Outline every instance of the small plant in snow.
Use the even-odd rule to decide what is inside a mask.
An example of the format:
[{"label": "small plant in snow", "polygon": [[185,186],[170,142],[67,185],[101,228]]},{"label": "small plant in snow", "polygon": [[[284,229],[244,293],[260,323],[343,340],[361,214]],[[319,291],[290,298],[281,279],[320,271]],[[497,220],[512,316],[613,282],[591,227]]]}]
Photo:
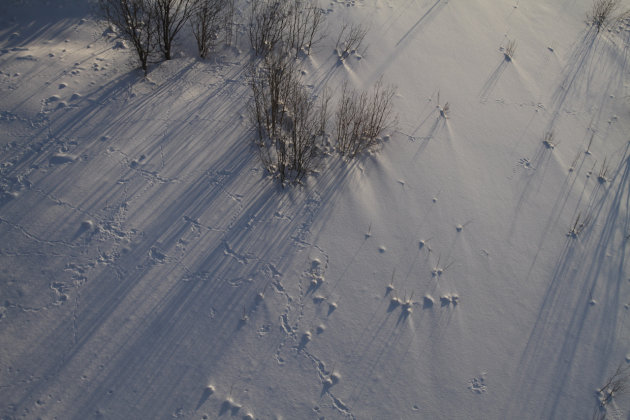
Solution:
[{"label": "small plant in snow", "polygon": [[509,40],[505,48],[504,49],[504,56],[506,61],[512,61],[516,48],[516,41],[514,40]]},{"label": "small plant in snow", "polygon": [[609,169],[609,165],[607,165],[606,161],[607,159],[605,158],[599,171],[597,179],[600,184],[603,184],[609,181],[609,179],[607,176]]},{"label": "small plant in snow", "polygon": [[438,257],[438,260],[436,265],[432,270],[432,276],[434,277],[438,277],[442,275],[453,263],[453,262],[450,263],[444,267],[440,267],[440,261],[441,257]]},{"label": "small plant in snow", "polygon": [[544,146],[549,149],[554,149],[557,145],[554,141],[554,136],[553,131],[550,131],[545,134],[543,141]]},{"label": "small plant in snow", "polygon": [[591,220],[590,215],[583,219],[581,219],[581,213],[578,213],[576,217],[572,226],[567,235],[574,238],[578,237],[581,232],[587,227]]},{"label": "small plant in snow", "polygon": [[447,102],[442,106],[440,103],[440,94],[438,90],[437,107],[441,117],[445,119],[448,119],[450,111],[450,106],[449,102]]}]

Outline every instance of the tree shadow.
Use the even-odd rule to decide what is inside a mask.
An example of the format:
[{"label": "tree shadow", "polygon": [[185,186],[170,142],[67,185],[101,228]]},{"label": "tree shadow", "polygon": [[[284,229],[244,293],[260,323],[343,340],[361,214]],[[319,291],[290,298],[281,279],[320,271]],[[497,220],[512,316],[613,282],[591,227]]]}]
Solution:
[{"label": "tree shadow", "polygon": [[[52,242],[61,237],[72,247],[58,266],[45,267],[62,278],[65,261],[81,260],[88,266],[85,284],[72,295],[73,310],[60,311],[58,318],[47,321],[45,330],[30,349],[15,359],[15,364],[50,380],[21,381],[26,372],[15,377],[21,384],[10,392],[17,409],[29,407],[34,396],[67,382],[75,368],[96,363],[103,366],[98,378],[92,379],[89,391],[73,385],[67,390],[73,416],[88,417],[96,405],[119,409],[121,402],[102,399],[110,391],[163,395],[162,400],[145,399],[137,404],[138,415],[159,417],[175,404],[171,391],[190,377],[200,381],[221,362],[231,344],[250,324],[239,325],[243,307],[255,301],[260,286],[281,279],[296,255],[312,246],[314,234],[327,218],[337,198],[351,180],[357,163],[331,158],[323,172],[307,180],[305,185],[282,189],[256,161],[255,147],[248,139],[245,100],[249,91],[241,66],[228,66],[220,71],[222,81],[211,86],[195,78],[205,64],[194,60],[163,82],[151,84],[132,71],[80,99],[78,108],[51,111],[47,125],[36,132],[33,141],[43,145],[19,158],[2,176],[28,176],[36,187],[0,207],[18,226],[27,225],[47,210],[40,202],[50,200],[72,209],[53,226],[40,226],[36,237]],[[48,165],[49,157],[61,147],[81,159],[62,165]],[[192,407],[203,405],[210,395],[187,389],[187,400]],[[81,222],[91,219],[97,232],[86,242]],[[39,243],[23,238],[26,247],[40,247]],[[95,262],[96,255],[107,256],[104,263]],[[223,414],[232,413],[232,407],[222,407]],[[191,364],[181,367],[180,360],[188,360]],[[217,337],[212,345],[208,345],[208,337]]]},{"label": "tree shadow", "polygon": [[[621,287],[628,274],[627,257],[628,241],[624,235],[630,224],[630,145],[626,145],[622,153],[622,158],[614,172],[613,181],[607,189],[597,186],[586,209],[593,219],[581,233],[573,237],[567,236],[562,248],[516,372],[518,378],[529,378],[522,382],[515,391],[521,395],[520,401],[511,403],[508,413],[515,414],[535,404],[539,413],[551,417],[580,415],[582,405],[576,405],[567,396],[574,392],[595,389],[601,376],[610,366],[616,364],[615,359],[619,352],[619,324],[625,315],[620,301]],[[581,366],[598,362],[595,375],[584,377]],[[580,382],[571,384],[571,378],[579,374],[581,378]]]},{"label": "tree shadow", "polygon": [[430,20],[434,18],[449,1],[437,0],[416,22],[397,42],[395,45],[397,47],[402,43],[406,41],[415,31]]}]

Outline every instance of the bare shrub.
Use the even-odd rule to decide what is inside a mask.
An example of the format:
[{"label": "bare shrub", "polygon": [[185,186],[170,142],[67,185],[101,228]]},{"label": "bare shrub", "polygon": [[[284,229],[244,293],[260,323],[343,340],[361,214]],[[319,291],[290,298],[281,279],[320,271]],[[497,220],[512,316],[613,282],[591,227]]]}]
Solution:
[{"label": "bare shrub", "polygon": [[206,58],[210,50],[215,44],[218,38],[221,28],[225,23],[226,16],[224,16],[229,9],[230,0],[196,0],[190,20],[193,34],[196,41],[199,54],[201,58]]},{"label": "bare shrub", "polygon": [[120,32],[120,36],[131,43],[142,68],[146,76],[148,69],[148,62],[149,58],[156,48],[157,37],[155,21],[151,5],[147,0],[99,0],[99,5],[101,13],[110,24],[115,26]]},{"label": "bare shrub", "polygon": [[286,45],[288,49],[295,52],[295,56],[297,59],[301,51],[309,55],[314,44],[320,41],[323,38],[318,34],[324,22],[325,16],[322,9],[304,0],[293,0],[290,7],[289,18],[286,34]]},{"label": "bare shrub", "polygon": [[545,133],[543,141],[543,145],[548,149],[555,149],[558,143],[555,141],[554,137],[554,133],[553,131],[549,131]]},{"label": "bare shrub", "polygon": [[277,45],[281,42],[288,24],[291,11],[291,3],[283,0],[258,0],[253,2],[250,10],[249,25],[249,37],[251,46],[258,56],[264,56],[275,49]]},{"label": "bare shrub", "polygon": [[596,29],[598,33],[610,23],[614,19],[613,15],[619,6],[619,0],[594,0],[592,10],[586,15],[589,21]]},{"label": "bare shrub", "polygon": [[359,50],[359,49],[369,29],[360,24],[352,24],[344,23],[338,37],[336,44],[336,49],[341,61],[345,60],[353,51]]},{"label": "bare shrub", "polygon": [[392,101],[396,91],[395,86],[384,86],[381,77],[375,84],[371,96],[366,91],[358,92],[349,88],[346,81],[342,87],[342,95],[337,107],[335,124],[336,130],[336,147],[340,154],[351,158],[376,145],[380,142],[380,136],[385,129],[393,125]]},{"label": "bare shrub", "polygon": [[615,371],[606,381],[604,385],[597,390],[598,405],[596,408],[592,418],[595,419],[603,419],[607,418],[606,408],[612,401],[615,396],[618,396],[627,392],[630,379],[630,366],[624,366],[620,364]]},{"label": "bare shrub", "polygon": [[577,238],[582,232],[591,222],[591,215],[589,214],[583,219],[580,211],[577,215],[567,235],[568,236],[573,238]]},{"label": "bare shrub", "polygon": [[514,40],[509,40],[504,50],[504,54],[506,62],[507,61],[512,61],[516,50],[516,41]]},{"label": "bare shrub", "polygon": [[256,134],[255,141],[259,149],[261,162],[272,173],[277,174],[281,182],[288,180],[299,181],[315,168],[325,133],[328,114],[327,109],[329,98],[325,93],[318,103],[300,82],[297,70],[293,61],[280,54],[273,52],[266,56],[262,65],[253,69],[250,82],[253,96],[250,114],[253,128]]},{"label": "bare shrub", "polygon": [[607,165],[607,158],[605,158],[601,166],[598,174],[597,179],[600,184],[603,184],[609,181],[608,174],[610,167],[608,163]]},{"label": "bare shrub", "polygon": [[170,60],[172,55],[172,45],[175,38],[188,20],[193,10],[193,0],[152,0],[152,10],[155,17],[156,31],[158,36],[159,46],[165,60]]}]

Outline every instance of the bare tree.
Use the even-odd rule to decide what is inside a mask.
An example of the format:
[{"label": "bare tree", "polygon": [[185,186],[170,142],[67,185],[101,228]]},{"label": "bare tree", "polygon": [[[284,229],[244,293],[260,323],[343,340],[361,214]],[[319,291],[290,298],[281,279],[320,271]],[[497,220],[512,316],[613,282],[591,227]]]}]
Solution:
[{"label": "bare tree", "polygon": [[224,32],[225,38],[225,42],[227,45],[231,45],[233,40],[234,32],[235,34],[234,28],[235,24],[234,20],[235,8],[235,0],[225,0],[225,11],[223,15]]},{"label": "bare tree", "polygon": [[298,181],[315,168],[321,147],[322,140],[326,130],[327,108],[329,97],[325,92],[318,103],[300,82],[295,62],[276,52],[271,52],[265,58],[261,67],[252,69],[251,84],[253,96],[251,108],[251,119],[262,163],[271,172],[277,174],[282,182],[288,179]]},{"label": "bare tree", "polygon": [[338,37],[336,44],[336,49],[339,56],[340,60],[344,60],[354,51],[359,49],[369,29],[359,24],[352,24],[344,23]]},{"label": "bare tree", "polygon": [[290,3],[284,0],[257,0],[252,3],[249,20],[249,36],[251,45],[254,50],[259,56],[263,56],[275,49],[278,44],[282,42],[283,38],[291,11]]},{"label": "bare tree", "polygon": [[384,86],[381,77],[375,84],[371,95],[364,91],[358,92],[349,88],[346,81],[342,86],[342,96],[339,102],[336,113],[336,147],[340,154],[351,158],[372,147],[380,142],[380,137],[383,131],[394,124],[392,101],[396,91],[395,86]]},{"label": "bare tree", "polygon": [[148,0],[99,0],[99,5],[101,12],[108,22],[116,27],[120,31],[120,35],[132,44],[142,68],[146,76],[148,69],[148,61],[150,56],[155,50],[157,38],[155,22]]},{"label": "bare tree", "polygon": [[340,154],[345,155],[354,156],[357,152],[355,149],[361,138],[363,120],[362,115],[367,103],[367,94],[364,92],[359,93],[349,88],[346,80],[342,86],[341,98],[337,106],[336,117],[336,147]]},{"label": "bare tree", "polygon": [[228,10],[229,2],[234,0],[196,0],[190,20],[193,34],[196,40],[199,54],[201,58],[206,58],[210,50],[214,45],[219,36],[219,33],[224,22],[224,14]]},{"label": "bare tree", "polygon": [[587,16],[589,20],[593,25],[599,34],[601,29],[605,27],[610,23],[613,18],[613,13],[618,9],[619,5],[619,0],[594,0],[592,10]]},{"label": "bare tree", "polygon": [[170,60],[172,52],[172,45],[175,38],[188,20],[193,10],[193,0],[152,0],[152,8],[155,19],[157,35],[158,35],[159,46],[165,60]]},{"label": "bare tree", "polygon": [[289,20],[287,27],[286,40],[287,48],[294,51],[297,59],[301,50],[310,56],[312,46],[323,38],[318,35],[325,18],[322,9],[312,4],[305,0],[293,0],[290,7]]}]

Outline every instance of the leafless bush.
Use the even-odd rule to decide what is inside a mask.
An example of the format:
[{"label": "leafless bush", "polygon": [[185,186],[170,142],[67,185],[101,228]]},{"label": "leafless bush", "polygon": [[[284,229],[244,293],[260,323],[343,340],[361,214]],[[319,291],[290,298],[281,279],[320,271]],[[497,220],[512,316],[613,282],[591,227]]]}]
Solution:
[{"label": "leafless bush", "polygon": [[375,84],[371,95],[364,91],[358,92],[349,88],[347,82],[343,84],[341,96],[336,113],[336,147],[340,154],[351,158],[379,143],[382,132],[393,124],[392,100],[396,92],[395,86],[384,86],[381,77]]},{"label": "leafless bush", "polygon": [[291,3],[284,0],[257,0],[252,3],[249,20],[249,37],[251,45],[257,55],[264,56],[275,49],[278,44],[282,42],[284,34],[288,24],[291,11]]},{"label": "leafless bush", "polygon": [[[221,27],[225,22],[226,17],[225,14],[229,12],[230,0],[196,0],[190,22],[191,22],[192,31],[197,43],[198,51],[201,58],[206,58],[210,50],[214,45],[218,38]],[[233,0],[231,0],[232,4],[233,7]]]},{"label": "leafless bush", "polygon": [[606,406],[612,401],[615,396],[623,394],[627,392],[630,379],[630,366],[619,365],[616,370],[606,381],[604,385],[597,390],[598,405],[595,410],[593,417],[593,419],[606,419]]},{"label": "leafless bush", "polygon": [[110,24],[115,26],[120,32],[120,36],[130,42],[133,46],[142,69],[146,75],[148,68],[148,61],[151,54],[155,51],[157,39],[156,26],[151,4],[146,0],[99,0],[99,6],[102,14]]},{"label": "leafless bush", "polygon": [[514,40],[509,40],[504,50],[504,54],[506,61],[512,61],[514,54],[516,50],[516,41]]},{"label": "leafless bush", "polygon": [[296,59],[301,51],[309,55],[314,44],[315,44],[323,38],[318,34],[324,21],[325,17],[321,8],[311,4],[305,0],[293,0],[291,4],[290,16],[287,28],[286,39],[287,48],[295,52]]},{"label": "leafless bush", "polygon": [[553,131],[549,131],[545,133],[543,141],[543,145],[548,149],[555,149],[558,143],[556,142],[555,141],[554,136],[554,132]]},{"label": "leafless bush", "polygon": [[328,114],[327,108],[329,99],[327,93],[317,102],[300,82],[294,62],[275,52],[271,52],[265,58],[261,67],[252,69],[251,83],[253,97],[250,114],[262,163],[271,172],[277,174],[282,182],[288,179],[299,181],[316,166],[323,137],[325,133]]},{"label": "leafless bush", "polygon": [[437,109],[439,110],[440,116],[444,118],[444,119],[448,119],[449,118],[450,110],[450,104],[448,101],[442,106],[440,102],[440,94],[438,90],[437,101]]},{"label": "leafless bush", "polygon": [[596,29],[598,33],[610,23],[613,18],[614,12],[618,9],[619,5],[619,0],[594,0],[593,5],[591,12],[587,14],[587,17],[590,22]]},{"label": "leafless bush", "polygon": [[193,10],[194,0],[152,0],[152,7],[155,18],[156,30],[158,36],[159,46],[165,60],[170,60],[172,55],[172,49],[173,41],[190,17]]},{"label": "leafless bush", "polygon": [[336,49],[339,56],[340,60],[344,60],[348,57],[350,53],[359,49],[369,29],[359,24],[352,24],[344,23],[338,37],[336,44]]},{"label": "leafless bush", "polygon": [[573,238],[577,238],[582,232],[591,222],[591,216],[589,215],[582,219],[581,213],[578,213],[567,235],[568,236]]}]

